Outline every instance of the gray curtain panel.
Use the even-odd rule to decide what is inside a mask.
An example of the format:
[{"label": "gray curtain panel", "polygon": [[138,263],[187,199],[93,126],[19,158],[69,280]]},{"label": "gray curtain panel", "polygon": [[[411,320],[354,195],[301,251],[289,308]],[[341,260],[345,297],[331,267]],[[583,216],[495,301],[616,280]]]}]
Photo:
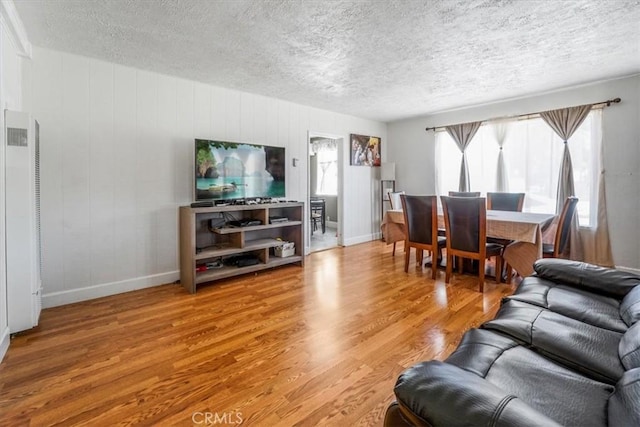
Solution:
[{"label": "gray curtain panel", "polygon": [[462,192],[466,192],[470,191],[469,175],[465,151],[467,147],[477,132],[482,122],[471,122],[462,124],[447,126],[445,128],[448,133],[456,143],[462,154],[460,170],[459,187],[458,191]]},{"label": "gray curtain panel", "polygon": [[[560,169],[557,191],[556,210],[556,214],[560,213],[567,197],[575,195],[575,191],[571,158],[568,144],[568,140],[575,132],[585,119],[591,110],[592,104],[561,109],[540,113],[541,118],[545,121],[564,142],[563,157]],[[569,250],[569,258],[576,260],[584,260],[583,246],[581,242],[577,210],[573,218],[571,226],[572,229]]]},{"label": "gray curtain panel", "polygon": [[563,159],[561,165],[558,183],[556,206],[556,213],[560,213],[567,197],[575,195],[572,165],[571,158],[567,142],[588,115],[592,107],[590,103],[589,105],[580,106],[548,111],[540,114],[541,118],[547,123],[564,142]]}]

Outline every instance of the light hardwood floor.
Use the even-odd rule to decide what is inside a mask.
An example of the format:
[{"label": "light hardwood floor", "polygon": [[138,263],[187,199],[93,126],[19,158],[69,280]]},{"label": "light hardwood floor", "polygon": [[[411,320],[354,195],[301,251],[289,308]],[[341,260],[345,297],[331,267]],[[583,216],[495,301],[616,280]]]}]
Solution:
[{"label": "light hardwood floor", "polygon": [[437,281],[430,280],[430,269],[411,266],[408,274],[404,274],[402,244],[393,258],[389,247],[378,241],[309,255],[305,267],[289,266],[200,287],[195,295],[188,294],[181,286],[172,284],[61,307],[44,310],[38,328],[15,337],[0,367],[0,424],[14,426],[86,425],[97,426],[130,425],[230,425],[241,420],[248,426],[380,426],[387,406],[393,399],[393,387],[399,372],[418,361],[444,358],[455,348],[465,330],[493,317],[502,297],[513,292],[514,286],[487,281],[484,294],[477,292],[477,277],[455,275],[450,285],[444,285],[444,271],[439,271]]}]

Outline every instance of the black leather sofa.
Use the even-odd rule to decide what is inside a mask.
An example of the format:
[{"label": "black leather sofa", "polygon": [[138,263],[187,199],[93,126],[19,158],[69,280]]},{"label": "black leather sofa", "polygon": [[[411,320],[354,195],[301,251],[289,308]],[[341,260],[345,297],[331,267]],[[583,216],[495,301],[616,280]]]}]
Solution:
[{"label": "black leather sofa", "polygon": [[435,426],[480,425],[491,426],[640,426],[640,276],[617,270],[559,259],[544,259],[536,262],[534,275],[524,279],[513,295],[504,299],[500,309],[494,319],[466,333],[455,351],[444,361],[429,361],[416,364],[400,374],[394,389],[397,401],[391,404],[387,410],[384,423],[387,427],[408,425]]}]

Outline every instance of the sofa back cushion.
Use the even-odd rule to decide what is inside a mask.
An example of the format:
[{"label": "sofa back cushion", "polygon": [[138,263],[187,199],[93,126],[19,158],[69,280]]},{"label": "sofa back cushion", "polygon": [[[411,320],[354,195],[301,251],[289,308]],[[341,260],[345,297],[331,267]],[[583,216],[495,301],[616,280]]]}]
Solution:
[{"label": "sofa back cushion", "polygon": [[640,321],[634,325],[623,335],[618,347],[619,357],[625,369],[628,370],[636,368],[640,368]]},{"label": "sofa back cushion", "polygon": [[635,286],[624,298],[620,306],[620,315],[623,320],[629,327],[633,325],[640,320],[640,286]]},{"label": "sofa back cushion", "polygon": [[589,290],[594,292],[616,297],[620,299],[629,293],[632,289],[640,284],[640,276],[626,271],[601,267],[586,263],[553,258],[539,259],[534,265],[534,269],[539,276],[549,280],[564,283],[573,286]]},{"label": "sofa back cushion", "polygon": [[609,398],[608,411],[608,424],[611,426],[640,426],[640,367],[627,371],[617,383],[615,391]]}]

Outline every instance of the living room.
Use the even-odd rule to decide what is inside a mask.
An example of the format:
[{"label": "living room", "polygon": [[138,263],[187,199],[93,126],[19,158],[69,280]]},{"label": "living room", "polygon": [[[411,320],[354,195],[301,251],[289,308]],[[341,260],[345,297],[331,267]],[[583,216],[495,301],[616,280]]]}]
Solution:
[{"label": "living room", "polygon": [[[87,31],[116,12],[107,5],[55,11],[57,2],[2,2],[2,108],[28,112],[40,122],[42,141],[42,315],[39,335],[21,334],[8,344],[6,282],[0,285],[0,325],[2,337],[0,376],[12,379],[13,403],[34,384],[42,388],[87,375],[100,375],[99,359],[90,359],[93,366],[74,365],[60,353],[66,347],[49,341],[33,354],[29,347],[51,334],[68,341],[74,362],[110,344],[113,336],[122,338],[121,356],[103,354],[103,364],[132,363],[126,371],[130,378],[149,361],[162,366],[162,349],[151,346],[163,338],[149,335],[165,313],[175,327],[190,309],[217,310],[210,300],[221,299],[220,314],[235,313],[248,303],[262,321],[255,324],[266,337],[240,356],[230,341],[228,355],[216,353],[210,375],[243,356],[257,365],[244,367],[256,377],[263,362],[252,358],[272,339],[283,342],[269,322],[298,338],[294,325],[305,321],[305,314],[286,316],[288,306],[316,304],[306,315],[312,326],[333,326],[335,342],[329,328],[317,329],[299,345],[264,350],[276,353],[294,349],[290,363],[316,380],[308,384],[312,395],[335,390],[329,401],[357,407],[355,416],[327,418],[327,423],[375,424],[392,398],[394,383],[401,369],[421,360],[444,357],[454,349],[464,329],[487,321],[497,310],[500,298],[513,291],[513,286],[488,285],[485,296],[477,294],[472,276],[446,286],[442,276],[433,284],[421,270],[403,273],[401,256],[391,257],[390,249],[380,242],[379,171],[375,168],[350,166],[345,152],[339,206],[343,248],[310,255],[304,268],[293,266],[205,286],[193,297],[173,283],[179,279],[178,207],[193,203],[193,139],[202,138],[250,142],[287,147],[287,199],[307,201],[309,132],[341,135],[347,142],[351,133],[381,137],[383,162],[395,162],[397,187],[411,194],[435,194],[435,134],[426,127],[532,113],[621,97],[622,102],[604,110],[602,130],[610,235],[615,264],[628,270],[640,271],[639,201],[640,40],[631,23],[638,23],[638,4],[629,1],[601,22],[591,41],[617,34],[618,49],[594,49],[588,60],[595,72],[577,78],[578,69],[555,71],[544,87],[523,88],[514,96],[492,93],[479,81],[462,89],[482,93],[486,98],[440,107],[436,104],[461,92],[429,94],[416,106],[404,106],[394,116],[374,109],[361,93],[360,115],[305,102],[303,98],[269,95],[270,80],[261,87],[241,87],[239,82],[267,72],[250,68],[230,70],[213,61],[206,65],[238,77],[226,86],[208,82],[208,76],[160,61],[135,63],[135,51],[110,43],[122,36],[120,24],[104,20],[103,44],[88,45],[71,27]],[[257,402],[238,399],[247,377],[234,384],[231,376],[195,393],[165,419],[149,417],[145,420],[191,423],[185,412],[240,412],[260,425],[303,422],[317,424],[332,412],[320,396],[305,402],[302,383],[279,388],[272,402],[256,396],[270,394],[269,383],[262,377],[260,390],[246,385]],[[92,384],[82,381],[71,395],[51,395],[55,405],[70,409],[67,414],[33,414],[33,424],[98,420],[95,408],[84,420],[81,396]],[[25,354],[35,363],[56,359],[55,371],[70,367],[62,377],[38,383],[23,365],[9,373],[6,362]],[[120,328],[94,336],[96,347],[73,347],[74,339],[125,320],[141,324],[140,339],[151,341],[133,349],[135,337],[122,337]],[[195,366],[201,366],[210,337],[189,346],[190,335],[207,334],[207,325],[190,323],[182,337],[160,327],[196,358]],[[159,399],[163,389],[142,373],[141,382],[148,381],[148,396],[128,383],[135,392],[121,397],[129,400],[138,393],[153,401],[143,410],[175,405]],[[56,36],[67,40],[67,49],[50,46],[55,35],[46,33],[49,12],[66,31]],[[211,329],[228,327],[229,322],[254,322],[251,309],[237,317],[217,318]],[[111,405],[108,421],[134,419],[134,407],[127,407],[118,420],[118,405],[127,406],[124,399]],[[185,50],[194,40],[182,41],[177,30],[167,52]],[[137,36],[136,43],[152,43],[168,37],[151,32]],[[359,303],[372,309],[386,301],[381,319],[358,308]],[[305,356],[339,364],[336,371],[327,365],[307,366]],[[437,323],[411,305],[428,301]],[[237,11],[231,5],[222,17],[239,16],[251,3],[242,2]],[[146,11],[128,3],[134,17],[146,22]],[[400,102],[381,92],[378,103],[399,106]],[[460,298],[452,312],[437,311],[438,305],[454,302]],[[183,2],[183,7],[197,17],[197,2]],[[296,72],[303,88],[314,78]],[[237,42],[225,37],[212,51],[224,51],[220,46]],[[281,375],[274,367],[264,366],[267,377]],[[276,302],[259,310],[257,298]],[[328,93],[341,93],[337,85],[323,85]],[[411,304],[393,308],[402,294]],[[395,335],[408,341],[397,350]],[[326,6],[314,4],[319,20]],[[621,20],[614,26],[607,26],[612,15]],[[115,389],[101,388],[100,395],[115,393]],[[393,359],[384,359],[382,353],[397,352]],[[144,362],[146,351],[159,354]],[[361,335],[362,345],[347,338]],[[147,57],[163,56],[163,51],[153,51]],[[576,3],[588,11],[591,2]],[[267,18],[278,23],[278,18],[263,11]],[[87,312],[72,304],[84,302]],[[297,378],[294,370],[286,371],[289,378]],[[196,369],[180,375],[199,375]],[[537,58],[551,65],[552,58]]]}]

